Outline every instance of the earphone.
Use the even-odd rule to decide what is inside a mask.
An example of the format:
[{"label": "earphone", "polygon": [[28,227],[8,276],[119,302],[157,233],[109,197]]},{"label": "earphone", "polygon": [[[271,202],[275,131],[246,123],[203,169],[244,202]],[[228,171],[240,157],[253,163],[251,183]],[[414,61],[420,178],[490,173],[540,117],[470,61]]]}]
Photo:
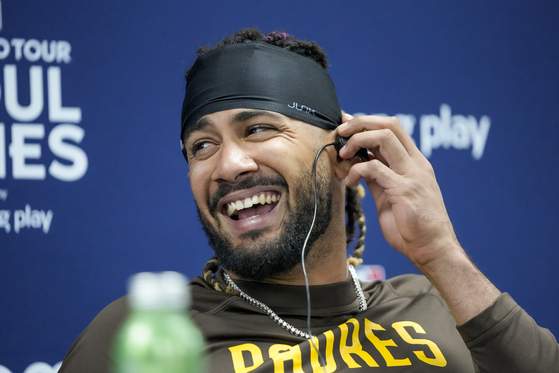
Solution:
[{"label": "earphone", "polygon": [[[339,152],[342,147],[346,144],[349,139],[349,137],[343,137],[339,135],[336,135],[336,140],[334,143],[335,149]],[[355,155],[362,159],[365,162],[369,161],[369,157],[368,154],[367,149],[363,148],[360,148]]]}]

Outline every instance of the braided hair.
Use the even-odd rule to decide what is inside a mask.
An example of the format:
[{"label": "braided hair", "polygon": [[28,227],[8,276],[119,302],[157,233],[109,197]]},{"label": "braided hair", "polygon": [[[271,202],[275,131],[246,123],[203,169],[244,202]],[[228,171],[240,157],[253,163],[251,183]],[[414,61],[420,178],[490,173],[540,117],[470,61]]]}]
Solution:
[{"label": "braided hair", "polygon": [[[313,60],[325,69],[329,67],[326,54],[319,45],[311,41],[299,40],[284,32],[277,31],[273,31],[266,35],[254,28],[245,28],[232,35],[225,37],[223,40],[211,47],[203,46],[199,47],[197,51],[198,57],[227,44],[243,43],[257,41],[266,43],[283,48]],[[365,222],[365,218],[361,204],[361,200],[365,194],[364,188],[359,184],[354,187],[346,187],[346,206],[345,208],[347,216],[346,230],[347,240],[347,249],[355,238],[356,227],[359,226],[359,234],[356,241],[352,256],[348,259],[348,263],[354,266],[358,266],[363,262],[362,257],[364,249],[364,238],[366,229]],[[203,269],[202,276],[206,282],[212,286],[215,290],[228,293],[235,294],[235,290],[216,281],[213,275],[219,269],[220,265],[219,259],[214,256],[205,265]]]}]

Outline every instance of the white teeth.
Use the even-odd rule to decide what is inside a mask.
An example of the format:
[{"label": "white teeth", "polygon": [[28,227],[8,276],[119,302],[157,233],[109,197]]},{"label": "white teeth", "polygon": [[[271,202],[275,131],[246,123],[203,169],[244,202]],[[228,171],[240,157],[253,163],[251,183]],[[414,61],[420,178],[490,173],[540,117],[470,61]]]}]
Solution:
[{"label": "white teeth", "polygon": [[230,217],[237,211],[244,210],[242,209],[253,207],[254,205],[261,204],[263,205],[267,203],[268,204],[279,202],[281,195],[267,195],[263,194],[255,195],[252,197],[248,197],[243,200],[239,200],[232,202],[227,205],[227,213]]},{"label": "white teeth", "polygon": [[244,209],[244,206],[242,201],[239,200],[235,202],[236,206],[235,206],[237,210],[241,210]]},{"label": "white teeth", "polygon": [[246,198],[244,201],[244,206],[245,208],[249,208],[253,206],[252,199],[250,198]]}]

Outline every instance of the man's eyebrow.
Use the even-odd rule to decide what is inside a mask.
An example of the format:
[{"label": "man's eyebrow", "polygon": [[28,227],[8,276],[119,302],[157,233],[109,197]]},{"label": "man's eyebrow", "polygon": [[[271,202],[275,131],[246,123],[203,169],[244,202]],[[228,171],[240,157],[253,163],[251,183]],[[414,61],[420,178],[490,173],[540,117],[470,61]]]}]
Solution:
[{"label": "man's eyebrow", "polygon": [[186,129],[183,135],[183,143],[186,143],[189,137],[193,132],[197,131],[202,130],[210,125],[211,125],[211,121],[206,118],[207,117],[203,117],[199,119],[193,124]]},{"label": "man's eyebrow", "polygon": [[[232,123],[242,123],[256,117],[263,116],[268,117],[279,120],[283,119],[284,116],[278,113],[273,112],[264,110],[245,110],[236,114],[232,119]],[[202,130],[213,123],[205,117],[202,117],[193,124],[186,129],[183,136],[183,142],[186,143],[189,137],[193,132],[197,131]]]},{"label": "man's eyebrow", "polygon": [[247,111],[243,111],[236,114],[233,119],[233,123],[240,123],[245,122],[255,117],[262,116],[270,117],[274,119],[283,119],[283,115],[274,112],[263,110],[245,110]]}]

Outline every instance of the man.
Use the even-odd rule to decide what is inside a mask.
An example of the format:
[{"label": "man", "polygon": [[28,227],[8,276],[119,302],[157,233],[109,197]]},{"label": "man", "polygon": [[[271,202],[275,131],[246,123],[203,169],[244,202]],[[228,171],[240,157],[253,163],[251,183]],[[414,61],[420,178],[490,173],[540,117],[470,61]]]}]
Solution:
[{"label": "man", "polygon": [[[438,372],[554,372],[559,368],[559,348],[551,332],[541,328],[506,294],[501,294],[473,264],[458,243],[432,168],[395,118],[342,116],[334,87],[326,72],[326,56],[316,44],[298,40],[284,33],[274,32],[266,36],[254,29],[244,29],[212,48],[200,48],[198,59],[187,74],[187,86],[182,115],[181,144],[189,166],[189,177],[202,224],[216,255],[204,268],[204,274],[191,283],[193,302],[191,315],[208,340],[209,372]],[[353,187],[363,180],[374,197],[383,234],[390,245],[410,259],[425,276],[404,275],[382,283],[360,284],[346,258],[347,238],[353,235],[353,224],[360,214]],[[128,310],[123,297],[102,311],[71,347],[60,371],[65,372],[110,371],[110,345],[115,332]],[[322,147],[336,142],[337,135],[350,139],[338,152],[334,146]],[[369,149],[366,163],[354,155],[361,149]],[[310,317],[308,321],[306,281],[310,284]],[[352,264],[359,264],[361,241]],[[317,160],[316,184],[313,179],[315,156]],[[346,230],[346,207],[350,228]]]}]

